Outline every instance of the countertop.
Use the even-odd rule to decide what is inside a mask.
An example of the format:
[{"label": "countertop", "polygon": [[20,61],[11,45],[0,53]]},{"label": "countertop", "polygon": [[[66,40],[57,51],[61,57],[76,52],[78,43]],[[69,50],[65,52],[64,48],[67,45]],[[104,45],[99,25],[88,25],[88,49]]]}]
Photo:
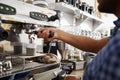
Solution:
[{"label": "countertop", "polygon": [[76,70],[72,71],[73,72],[69,75],[77,75],[81,77],[83,76],[84,70]]}]

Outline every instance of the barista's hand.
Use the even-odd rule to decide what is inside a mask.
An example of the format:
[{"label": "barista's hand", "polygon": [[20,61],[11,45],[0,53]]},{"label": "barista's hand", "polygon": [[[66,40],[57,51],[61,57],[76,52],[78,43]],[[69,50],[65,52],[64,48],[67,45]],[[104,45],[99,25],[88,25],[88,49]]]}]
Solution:
[{"label": "barista's hand", "polygon": [[[53,39],[57,39],[59,30],[55,28],[41,28],[38,30],[37,37],[39,38],[43,38],[48,41],[52,41]],[[54,33],[54,36],[51,38],[49,38],[50,31]]]}]

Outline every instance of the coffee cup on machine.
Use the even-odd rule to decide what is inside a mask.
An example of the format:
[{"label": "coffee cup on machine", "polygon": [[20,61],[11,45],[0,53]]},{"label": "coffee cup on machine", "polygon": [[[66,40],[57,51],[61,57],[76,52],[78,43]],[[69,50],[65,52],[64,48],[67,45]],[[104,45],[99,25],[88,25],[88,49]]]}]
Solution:
[{"label": "coffee cup on machine", "polygon": [[31,56],[35,56],[36,54],[36,48],[35,44],[31,43],[27,45],[26,50],[26,55]]}]

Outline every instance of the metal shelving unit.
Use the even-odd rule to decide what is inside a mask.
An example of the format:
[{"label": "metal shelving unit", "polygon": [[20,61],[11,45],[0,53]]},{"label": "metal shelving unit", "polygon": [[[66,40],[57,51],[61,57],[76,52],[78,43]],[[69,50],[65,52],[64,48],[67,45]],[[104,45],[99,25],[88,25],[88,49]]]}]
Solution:
[{"label": "metal shelving unit", "polygon": [[[65,2],[60,2],[56,3],[53,3],[49,4],[49,7],[52,9],[59,10],[67,14],[69,14],[74,15],[72,16],[78,15],[79,12],[80,17],[81,18],[77,19],[76,24],[76,26],[78,26],[82,23],[86,22],[87,20],[91,20],[93,23],[93,29],[94,27],[93,31],[94,30],[103,23],[105,22],[103,20],[99,18],[94,15],[92,15],[87,12],[81,10],[76,7],[73,7],[72,5],[64,3]],[[76,13],[77,10],[78,13]]]},{"label": "metal shelving unit", "polygon": [[72,6],[73,5],[69,5],[63,2],[58,2],[60,3],[54,3],[50,4],[50,7],[53,9],[62,11],[67,13],[74,14],[75,14],[75,12],[76,10],[80,12],[81,15],[82,13],[84,17],[85,16],[94,20],[102,23],[103,21],[97,17],[94,16],[89,14],[89,13],[83,11],[77,8]]}]

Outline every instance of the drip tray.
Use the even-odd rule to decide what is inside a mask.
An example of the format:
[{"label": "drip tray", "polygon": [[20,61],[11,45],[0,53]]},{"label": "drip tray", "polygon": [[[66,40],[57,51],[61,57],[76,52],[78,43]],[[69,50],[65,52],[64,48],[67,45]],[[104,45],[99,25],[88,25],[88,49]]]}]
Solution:
[{"label": "drip tray", "polygon": [[42,65],[46,65],[45,64],[34,62],[30,62],[32,63],[26,63],[25,65],[21,65],[13,66],[13,68],[12,72],[18,72],[18,71],[30,69],[42,66]]}]

